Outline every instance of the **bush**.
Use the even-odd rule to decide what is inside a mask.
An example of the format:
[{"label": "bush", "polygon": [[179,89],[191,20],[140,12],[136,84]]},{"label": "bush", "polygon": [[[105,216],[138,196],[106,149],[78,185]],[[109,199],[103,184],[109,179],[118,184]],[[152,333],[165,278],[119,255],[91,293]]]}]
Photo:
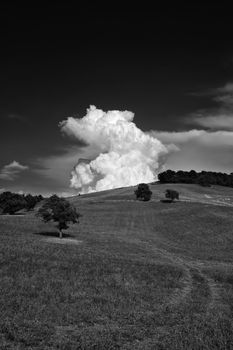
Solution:
[{"label": "bush", "polygon": [[137,199],[145,201],[149,201],[151,199],[152,193],[149,188],[148,184],[142,183],[140,185],[139,183],[137,190],[135,190],[135,194]]},{"label": "bush", "polygon": [[54,195],[47,199],[46,201],[39,210],[37,214],[37,216],[41,217],[44,222],[54,221],[56,223],[59,230],[59,237],[62,238],[62,230],[67,229],[69,223],[79,223],[79,219],[80,215],[76,210],[76,208],[70,204],[70,202],[63,198],[59,198],[58,196]]},{"label": "bush", "polygon": [[167,188],[165,195],[166,198],[171,199],[171,201],[175,201],[173,200],[175,199],[179,200],[179,194],[176,190],[168,189]]}]

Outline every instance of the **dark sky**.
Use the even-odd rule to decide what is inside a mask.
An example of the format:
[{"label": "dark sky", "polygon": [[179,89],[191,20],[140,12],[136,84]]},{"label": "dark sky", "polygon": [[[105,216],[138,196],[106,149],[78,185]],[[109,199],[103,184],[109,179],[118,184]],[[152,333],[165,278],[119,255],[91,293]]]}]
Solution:
[{"label": "dark sky", "polygon": [[69,177],[61,181],[43,174],[43,170],[48,170],[49,159],[59,162],[59,156],[78,145],[61,134],[57,123],[72,115],[82,117],[89,105],[93,104],[104,110],[127,109],[135,113],[135,123],[143,130],[185,131],[196,127],[195,123],[184,123],[185,118],[196,111],[216,109],[216,101],[205,92],[225,86],[233,80],[233,40],[232,13],[228,7],[211,3],[199,5],[194,4],[171,6],[168,1],[162,6],[151,7],[145,4],[127,6],[116,2],[107,6],[98,4],[94,5],[71,6],[59,3],[42,7],[38,1],[29,6],[22,7],[8,2],[2,2],[0,6],[1,38],[0,77],[0,147],[1,151],[0,166],[2,170],[14,160],[30,168],[9,181],[3,176],[0,180],[0,188],[11,188],[16,190],[45,191],[64,191],[69,185]]}]

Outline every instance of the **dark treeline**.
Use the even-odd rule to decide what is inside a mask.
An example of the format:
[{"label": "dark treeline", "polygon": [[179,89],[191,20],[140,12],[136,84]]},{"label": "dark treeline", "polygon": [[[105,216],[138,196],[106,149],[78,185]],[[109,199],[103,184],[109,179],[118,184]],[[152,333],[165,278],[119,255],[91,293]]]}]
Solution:
[{"label": "dark treeline", "polygon": [[24,209],[28,211],[33,210],[33,209],[37,203],[44,199],[42,195],[36,195],[34,196],[30,194],[25,195],[23,194],[13,193],[9,191],[5,191],[7,192],[2,192],[0,195],[0,213],[3,214],[14,214],[18,211]]},{"label": "dark treeline", "polygon": [[158,178],[161,183],[177,183],[198,184],[204,186],[219,185],[224,186],[233,187],[233,173],[229,174],[219,172],[215,172],[205,171],[197,172],[194,170],[188,171],[184,171],[180,170],[178,171],[168,170],[164,172],[163,172],[158,175]]}]

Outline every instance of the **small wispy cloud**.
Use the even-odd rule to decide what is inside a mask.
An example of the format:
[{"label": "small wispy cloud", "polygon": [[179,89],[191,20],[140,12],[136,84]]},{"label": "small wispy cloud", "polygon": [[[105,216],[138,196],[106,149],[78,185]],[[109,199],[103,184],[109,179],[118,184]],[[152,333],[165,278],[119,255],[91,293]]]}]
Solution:
[{"label": "small wispy cloud", "polygon": [[29,169],[29,167],[25,165],[23,165],[18,162],[14,160],[10,164],[3,166],[1,170],[0,171],[0,179],[5,180],[12,181],[18,177],[20,173],[28,169]]},{"label": "small wispy cloud", "polygon": [[[212,130],[233,130],[233,83],[228,83],[221,87],[209,90],[204,93],[200,93],[199,96],[209,96],[217,105],[215,108],[200,110],[195,113],[193,113],[187,118],[185,119],[185,123],[198,125]],[[198,94],[195,95],[198,96]]]},{"label": "small wispy cloud", "polygon": [[229,114],[211,115],[199,115],[201,114],[192,117],[192,123],[201,126],[205,128],[208,128],[216,130],[233,130],[233,114],[227,115]]},{"label": "small wispy cloud", "polygon": [[215,93],[229,94],[233,94],[233,83],[229,83],[225,84],[223,87],[217,88],[212,90],[214,94]]},{"label": "small wispy cloud", "polygon": [[201,91],[193,91],[188,93],[188,95],[192,96],[201,97],[206,97],[210,96],[211,97],[215,97],[221,95],[228,95],[228,94],[232,95],[233,93],[233,83],[229,82],[231,83],[227,83],[223,86],[215,88],[211,88]]}]

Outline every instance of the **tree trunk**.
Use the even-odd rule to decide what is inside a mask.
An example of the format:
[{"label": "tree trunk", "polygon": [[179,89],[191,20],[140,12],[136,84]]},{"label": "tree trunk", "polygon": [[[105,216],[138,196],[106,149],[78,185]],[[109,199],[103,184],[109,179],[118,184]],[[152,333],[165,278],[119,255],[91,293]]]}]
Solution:
[{"label": "tree trunk", "polygon": [[59,230],[59,238],[62,239],[62,230]]}]

